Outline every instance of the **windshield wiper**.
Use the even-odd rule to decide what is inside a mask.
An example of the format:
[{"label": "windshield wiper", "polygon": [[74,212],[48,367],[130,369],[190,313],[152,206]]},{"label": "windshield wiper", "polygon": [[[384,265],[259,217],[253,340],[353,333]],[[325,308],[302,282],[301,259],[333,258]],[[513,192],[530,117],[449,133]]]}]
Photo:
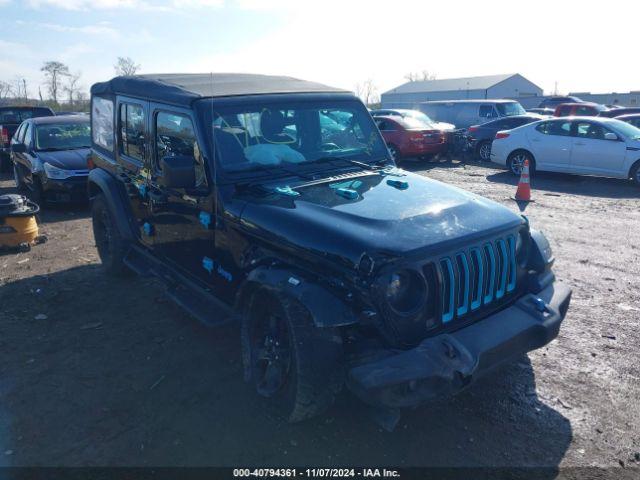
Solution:
[{"label": "windshield wiper", "polygon": [[319,158],[307,163],[330,163],[338,161],[343,163],[345,162],[350,164],[367,170],[371,170],[375,171],[386,167],[386,165],[381,165],[383,162],[386,163],[386,158],[379,159],[371,163],[363,162],[347,158],[341,157],[333,157],[329,156]]}]

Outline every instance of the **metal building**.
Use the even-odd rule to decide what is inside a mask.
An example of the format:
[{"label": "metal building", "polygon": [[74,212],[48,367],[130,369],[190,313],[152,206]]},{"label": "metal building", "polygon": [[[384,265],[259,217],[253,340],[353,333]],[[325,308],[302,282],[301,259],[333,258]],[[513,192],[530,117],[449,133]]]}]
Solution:
[{"label": "metal building", "polygon": [[514,99],[534,97],[539,97],[543,95],[543,90],[535,84],[519,74],[496,75],[450,79],[443,79],[408,82],[381,94],[381,108],[413,108],[420,102],[440,100],[492,99],[510,98]]}]

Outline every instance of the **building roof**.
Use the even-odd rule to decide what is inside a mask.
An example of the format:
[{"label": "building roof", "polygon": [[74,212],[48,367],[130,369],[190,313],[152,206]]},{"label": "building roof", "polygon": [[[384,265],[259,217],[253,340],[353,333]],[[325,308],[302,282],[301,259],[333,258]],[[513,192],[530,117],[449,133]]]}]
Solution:
[{"label": "building roof", "polygon": [[408,93],[416,93],[439,92],[465,90],[486,90],[518,74],[502,74],[497,75],[470,77],[447,79],[442,79],[408,82],[386,92],[383,94]]},{"label": "building roof", "polygon": [[189,104],[200,98],[223,97],[246,95],[277,94],[282,93],[330,93],[335,92],[348,93],[343,90],[313,82],[296,79],[291,77],[250,74],[222,73],[205,73],[201,74],[154,74],[116,77],[106,82],[94,84],[91,88],[91,94],[120,94],[149,99],[161,99],[170,103]]}]

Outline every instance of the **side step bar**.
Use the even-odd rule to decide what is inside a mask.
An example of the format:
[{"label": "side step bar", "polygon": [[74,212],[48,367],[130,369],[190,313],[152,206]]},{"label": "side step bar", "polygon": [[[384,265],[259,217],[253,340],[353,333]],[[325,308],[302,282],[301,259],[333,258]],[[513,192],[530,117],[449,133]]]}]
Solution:
[{"label": "side step bar", "polygon": [[148,277],[152,276],[161,280],[166,286],[167,294],[172,300],[200,322],[208,326],[219,326],[239,319],[238,315],[234,312],[232,308],[220,300],[211,292],[191,281],[178,272],[156,259],[142,248],[136,246],[132,246],[124,259],[125,264],[140,276]]}]

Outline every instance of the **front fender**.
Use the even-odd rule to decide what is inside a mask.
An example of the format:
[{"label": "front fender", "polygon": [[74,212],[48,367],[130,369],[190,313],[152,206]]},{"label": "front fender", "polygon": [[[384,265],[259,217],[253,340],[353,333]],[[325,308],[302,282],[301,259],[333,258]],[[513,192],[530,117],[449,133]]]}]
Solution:
[{"label": "front fender", "polygon": [[131,210],[128,197],[122,183],[112,175],[103,169],[97,168],[91,170],[88,177],[88,193],[91,200],[101,193],[104,195],[110,210],[113,215],[119,230],[122,235],[126,240],[131,241],[137,240],[138,227]]},{"label": "front fender", "polygon": [[285,294],[301,303],[311,314],[314,324],[318,327],[337,327],[355,324],[358,320],[351,308],[340,298],[322,286],[286,268],[278,267],[261,266],[251,271],[239,291],[236,304],[236,310],[241,311],[245,302],[256,288],[268,288]]}]

